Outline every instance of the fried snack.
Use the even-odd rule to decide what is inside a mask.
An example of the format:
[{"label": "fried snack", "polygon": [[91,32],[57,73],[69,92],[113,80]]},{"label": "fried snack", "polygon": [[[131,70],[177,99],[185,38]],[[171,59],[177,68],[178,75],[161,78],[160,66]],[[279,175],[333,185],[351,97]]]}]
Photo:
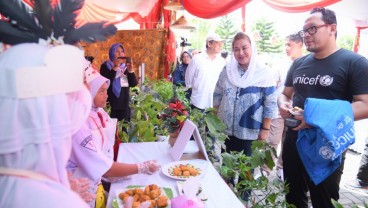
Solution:
[{"label": "fried snack", "polygon": [[296,106],[292,108],[292,111],[296,112],[304,110]]},{"label": "fried snack", "polygon": [[185,165],[181,165],[179,166],[182,172],[183,171],[188,171],[189,170],[189,166]]},{"label": "fried snack", "polygon": [[150,200],[148,201],[152,204],[151,205],[152,208],[156,206],[156,200]]},{"label": "fried snack", "polygon": [[160,189],[154,189],[156,190],[152,190],[150,193],[151,200],[152,199],[154,199],[161,195],[161,193]]},{"label": "fried snack", "polygon": [[141,196],[140,194],[138,201],[142,203],[142,202],[146,201],[151,200],[151,199],[149,195],[146,195],[142,194]]},{"label": "fried snack", "polygon": [[144,202],[146,202],[150,204],[149,208],[157,208],[157,204],[156,200],[160,197],[161,197],[161,188],[155,184],[151,184],[147,186],[144,189],[142,188],[129,189],[119,194],[119,198],[124,202],[126,201],[128,197],[132,197],[133,199],[133,203],[132,207],[138,207]]},{"label": "fried snack", "polygon": [[124,192],[123,192],[119,194],[119,198],[124,201],[130,196],[126,193]]},{"label": "fried snack", "polygon": [[145,195],[149,195],[150,193],[150,187],[148,186],[146,186],[144,192]]},{"label": "fried snack", "polygon": [[191,176],[195,176],[198,175],[199,172],[194,168],[190,167],[192,168],[189,168],[189,171]]},{"label": "fried snack", "polygon": [[138,195],[144,194],[143,190],[141,189],[134,189],[134,194],[140,194]]},{"label": "fried snack", "polygon": [[170,175],[178,177],[185,177],[196,176],[200,174],[200,169],[196,168],[193,166],[189,164],[183,165],[185,164],[181,164],[179,165],[172,168],[174,169],[169,170]]},{"label": "fried snack", "polygon": [[128,191],[124,192],[130,196],[132,196],[134,194],[133,190],[126,190]]},{"label": "fried snack", "polygon": [[133,194],[133,200],[134,202],[139,201],[140,195],[139,194],[135,194],[134,196]]},{"label": "fried snack", "polygon": [[164,196],[159,196],[156,200],[157,207],[159,208],[163,208],[167,206],[168,204],[168,197]]},{"label": "fried snack", "polygon": [[173,172],[174,176],[181,176],[182,174],[182,170],[179,168],[174,168]]},{"label": "fried snack", "polygon": [[140,206],[141,202],[139,202],[135,201],[134,203],[133,201],[132,208],[138,208]]},{"label": "fried snack", "polygon": [[152,184],[150,185],[149,186],[150,190],[155,190],[160,188],[155,184]]},{"label": "fried snack", "polygon": [[188,169],[187,171],[183,171],[183,176],[189,177],[190,175],[190,173]]}]

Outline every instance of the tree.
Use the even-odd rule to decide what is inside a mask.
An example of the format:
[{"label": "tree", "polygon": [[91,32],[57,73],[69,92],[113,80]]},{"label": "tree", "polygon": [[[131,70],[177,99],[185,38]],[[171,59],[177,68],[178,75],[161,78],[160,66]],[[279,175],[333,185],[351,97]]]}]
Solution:
[{"label": "tree", "polygon": [[193,30],[194,35],[188,38],[188,42],[192,44],[189,48],[195,49],[199,49],[200,50],[204,47],[205,43],[205,39],[208,32],[210,28],[210,22],[207,21],[200,18],[193,18],[191,21],[194,26],[195,24],[196,28],[194,32]]},{"label": "tree", "polygon": [[279,38],[277,32],[275,32],[274,23],[275,22],[270,22],[263,18],[257,20],[254,26],[252,26],[252,31],[254,32],[255,36],[255,40],[257,44],[257,48],[259,53],[281,53],[282,51],[282,42]]},{"label": "tree", "polygon": [[216,31],[224,41],[224,43],[223,47],[224,51],[230,51],[232,47],[231,44],[232,44],[232,40],[237,31],[233,23],[234,23],[234,19],[230,15],[226,15],[221,18],[215,31]]},{"label": "tree", "polygon": [[341,48],[343,48],[349,50],[353,50],[354,37],[350,35],[344,35],[342,36],[337,38],[337,45]]}]

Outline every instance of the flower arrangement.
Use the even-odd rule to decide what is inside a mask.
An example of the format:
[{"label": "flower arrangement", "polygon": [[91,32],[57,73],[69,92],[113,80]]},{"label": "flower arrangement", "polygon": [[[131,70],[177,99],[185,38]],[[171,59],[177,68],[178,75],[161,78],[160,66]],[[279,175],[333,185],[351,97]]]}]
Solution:
[{"label": "flower arrangement", "polygon": [[185,121],[188,116],[188,112],[185,107],[183,103],[179,100],[175,98],[174,98],[163,111],[160,115],[161,120],[162,118],[164,128],[166,128],[167,129],[169,133],[179,133]]}]

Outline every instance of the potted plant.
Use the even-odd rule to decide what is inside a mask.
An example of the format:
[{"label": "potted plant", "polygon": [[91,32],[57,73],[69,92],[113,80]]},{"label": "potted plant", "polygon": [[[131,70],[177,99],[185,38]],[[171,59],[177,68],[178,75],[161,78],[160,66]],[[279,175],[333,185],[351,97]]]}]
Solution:
[{"label": "potted plant", "polygon": [[169,103],[166,108],[165,107],[159,117],[162,121],[163,126],[167,129],[168,133],[170,134],[169,141],[170,145],[173,146],[180,131],[184,124],[184,123],[188,116],[188,112],[186,108],[182,102],[175,97]]},{"label": "potted plant", "polygon": [[276,155],[275,149],[265,142],[261,141],[255,141],[252,145],[252,156],[247,156],[242,152],[222,153],[223,160],[220,171],[220,175],[227,181],[234,181],[230,186],[239,198],[247,191],[256,190],[258,194],[251,194],[250,201],[252,207],[294,207],[288,204],[284,199],[284,195],[288,192],[288,187],[277,179],[271,182],[267,177],[263,175],[257,179],[254,178],[252,173],[255,168],[260,168],[265,165],[271,169],[275,166],[272,155]]},{"label": "potted plant", "polygon": [[[154,93],[148,87],[144,90],[137,90],[136,88],[137,93],[133,96],[130,105],[132,112],[132,114],[130,122],[124,123],[120,122],[119,125],[122,126],[118,128],[119,136],[123,142],[150,142],[156,140],[156,136],[158,129],[157,127],[161,126],[162,121],[157,116],[163,109],[165,107],[165,103],[156,98]],[[126,131],[121,131],[121,127],[125,127]]]},{"label": "potted plant", "polygon": [[218,164],[218,158],[216,157],[221,157],[221,155],[216,154],[214,147],[214,140],[218,144],[223,148],[225,147],[224,142],[228,138],[226,134],[223,133],[226,128],[226,126],[217,116],[216,110],[213,108],[207,108],[204,112],[197,109],[192,109],[190,112],[190,120],[194,122],[198,128],[200,134],[205,146],[208,156],[210,160],[214,165],[216,169],[219,169]]}]

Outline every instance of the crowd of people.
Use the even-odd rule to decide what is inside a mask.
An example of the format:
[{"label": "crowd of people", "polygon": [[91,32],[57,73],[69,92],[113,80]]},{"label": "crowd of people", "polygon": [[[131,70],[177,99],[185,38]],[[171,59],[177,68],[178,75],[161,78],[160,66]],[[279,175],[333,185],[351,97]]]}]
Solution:
[{"label": "crowd of people", "polygon": [[[109,58],[97,70],[90,61],[86,60],[81,49],[71,45],[46,46],[34,43],[20,43],[0,54],[0,108],[8,122],[0,122],[0,182],[1,188],[0,207],[25,207],[31,205],[35,207],[105,207],[109,184],[135,174],[152,174],[160,170],[160,165],[154,159],[136,164],[116,163],[116,125],[118,121],[130,122],[129,94],[130,88],[138,84],[133,68],[133,62],[126,54],[123,44],[115,43],[110,47]],[[235,35],[232,42],[232,52],[226,60],[221,55],[223,40],[216,32],[208,34],[205,41],[206,50],[195,55],[184,50],[180,55],[180,62],[173,73],[173,83],[187,88],[191,92],[188,96],[192,108],[203,111],[208,108],[216,108],[218,116],[226,126],[226,152],[235,151],[242,152],[249,157],[252,153],[251,146],[255,140],[266,141],[276,149],[281,144],[276,170],[281,180],[288,184],[289,190],[285,200],[299,208],[308,207],[308,191],[314,208],[332,208],[331,199],[339,200],[339,188],[344,162],[344,154],[338,168],[331,171],[330,175],[319,184],[315,184],[311,179],[297,149],[298,133],[306,129],[316,128],[306,123],[304,116],[291,114],[290,110],[297,106],[303,109],[307,98],[349,101],[355,120],[368,118],[368,86],[365,82],[368,78],[368,62],[366,58],[344,49],[339,49],[336,44],[337,28],[336,14],[332,11],[324,8],[316,8],[311,11],[303,26],[302,30],[286,37],[285,50],[289,59],[271,69],[258,58],[257,44],[248,33],[240,32]],[[367,172],[367,146],[362,160],[355,187],[368,188]],[[293,117],[301,123],[295,127],[285,128],[284,119]],[[55,62],[60,55],[66,56],[65,63]],[[111,107],[110,116],[104,109],[108,102]],[[20,82],[22,74],[27,74],[27,82]],[[302,51],[303,43],[309,53],[303,56]],[[249,192],[241,198],[249,201]],[[60,76],[61,72],[75,78]]]}]

